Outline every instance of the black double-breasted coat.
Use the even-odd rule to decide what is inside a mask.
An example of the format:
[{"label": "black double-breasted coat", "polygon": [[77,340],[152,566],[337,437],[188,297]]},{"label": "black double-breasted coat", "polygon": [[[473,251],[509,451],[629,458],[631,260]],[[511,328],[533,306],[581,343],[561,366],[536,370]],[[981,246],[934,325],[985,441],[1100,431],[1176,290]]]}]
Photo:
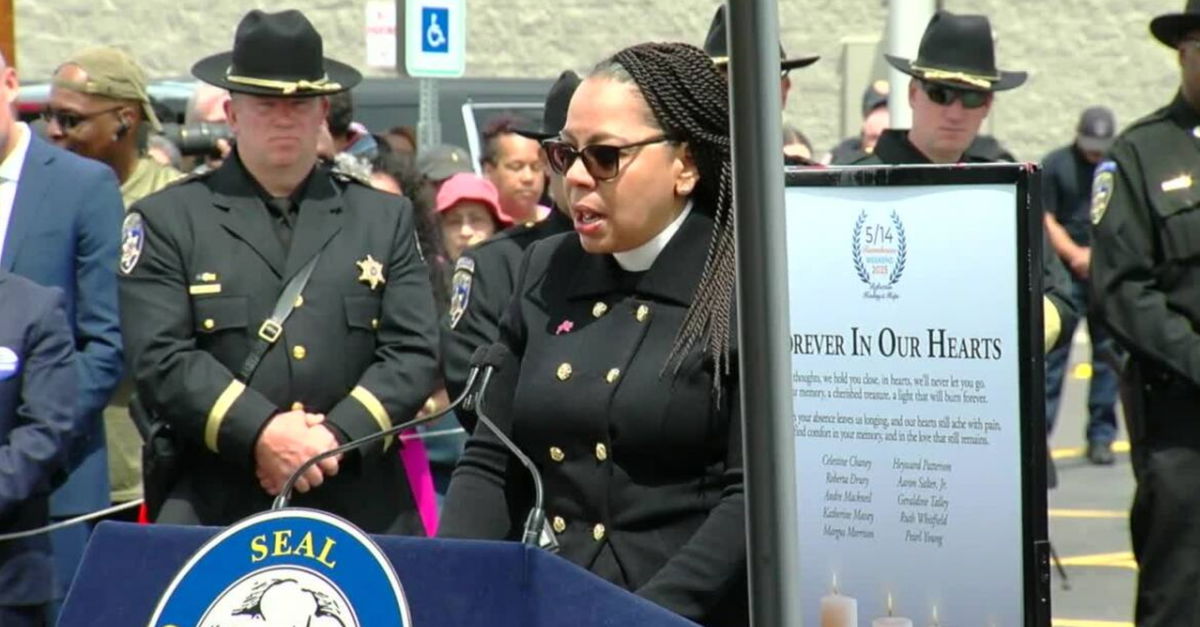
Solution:
[{"label": "black double-breasted coat", "polygon": [[[414,215],[408,202],[317,167],[304,184],[289,247],[283,244],[257,186],[235,156],[211,174],[182,181],[135,204],[126,220],[120,284],[123,339],[139,395],[149,411],[171,426],[185,453],[185,470],[171,496],[189,503],[198,523],[224,525],[269,506],[270,498],[256,480],[254,446],[266,420],[300,402],[306,411],[322,414],[341,441],[361,437],[411,418],[429,395],[436,371],[437,324],[428,277],[413,231]],[[338,475],[292,502],[337,513],[371,532],[419,532],[421,528],[394,439],[346,457]],[[286,282],[317,253],[320,259],[278,338],[246,385],[235,378],[263,321],[269,316]]]},{"label": "black double-breasted coat", "polygon": [[[693,210],[647,272],[625,272],[610,255],[587,254],[573,232],[534,243],[526,256],[509,309],[501,323],[500,340],[515,357],[489,388],[483,408],[537,464],[545,483],[547,517],[561,544],[560,555],[611,581],[694,620],[711,625],[747,625],[744,505],[738,385],[734,374],[722,375],[722,393],[713,393],[714,364],[698,350],[687,356],[676,371],[667,360],[701,275],[713,228],[711,217],[700,208]],[[441,532],[444,536],[518,538],[531,502],[529,476],[482,424],[469,442],[452,481]]]}]

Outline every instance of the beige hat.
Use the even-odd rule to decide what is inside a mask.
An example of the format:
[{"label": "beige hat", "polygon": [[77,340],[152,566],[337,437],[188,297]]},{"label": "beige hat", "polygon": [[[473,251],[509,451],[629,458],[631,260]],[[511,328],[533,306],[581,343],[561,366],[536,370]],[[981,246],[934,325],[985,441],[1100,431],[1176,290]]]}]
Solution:
[{"label": "beige hat", "polygon": [[155,131],[161,131],[161,125],[153,109],[147,89],[147,80],[144,72],[131,56],[119,49],[108,47],[96,47],[77,52],[61,65],[77,65],[88,75],[85,82],[68,81],[57,77],[53,79],[53,85],[74,91],[121,100],[132,100],[141,102],[145,118]]}]

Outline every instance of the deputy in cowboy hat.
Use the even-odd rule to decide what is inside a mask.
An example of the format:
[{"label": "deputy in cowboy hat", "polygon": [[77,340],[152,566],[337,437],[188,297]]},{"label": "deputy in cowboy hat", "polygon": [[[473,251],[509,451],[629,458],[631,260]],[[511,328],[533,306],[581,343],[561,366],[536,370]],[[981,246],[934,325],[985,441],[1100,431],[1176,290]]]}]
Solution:
[{"label": "deputy in cowboy hat", "polygon": [[1091,213],[1093,235],[1090,271],[1093,310],[1130,355],[1122,373],[1125,411],[1137,488],[1130,516],[1132,546],[1138,566],[1136,624],[1142,627],[1197,625],[1197,582],[1200,578],[1200,425],[1195,416],[1200,402],[1200,291],[1200,87],[1200,0],[1188,0],[1183,12],[1163,14],[1149,22],[1153,37],[1176,52],[1181,70],[1181,85],[1172,102],[1130,125],[1116,140],[1094,173]]},{"label": "deputy in cowboy hat", "polygon": [[[996,68],[993,36],[988,18],[981,15],[959,15],[939,10],[931,19],[922,38],[915,61],[885,54],[890,65],[913,77],[908,84],[908,99],[913,112],[911,129],[888,129],[881,135],[872,154],[862,157],[853,165],[946,164],[965,162],[993,162],[998,160],[993,151],[979,151],[978,132],[989,112],[996,92],[1017,88],[1028,78],[1025,72],[1000,70]],[[1064,340],[1061,328],[1073,328],[1077,313],[1068,295],[1069,279],[1065,269],[1044,238],[1044,344],[1047,351]]]},{"label": "deputy in cowboy hat", "polygon": [[[317,137],[329,106],[325,96],[347,90],[361,80],[354,68],[323,57],[321,36],[300,11],[265,13],[254,9],[239,23],[232,51],[206,58],[192,67],[194,76],[233,93],[225,108],[237,147],[219,169],[189,178],[135,204],[126,219],[120,268],[123,335],[138,394],[154,425],[165,424],[182,458],[177,476],[147,478],[147,497],[159,522],[223,526],[268,507],[288,476],[307,458],[346,441],[380,431],[415,415],[431,392],[436,366],[437,326],[428,278],[414,236],[414,214],[408,201],[334,174],[317,162]],[[331,511],[372,532],[419,533],[424,531],[397,449],[402,445],[392,438],[321,463],[302,474],[295,504]],[[256,368],[247,357],[265,350]],[[315,259],[308,282],[298,279]]]},{"label": "deputy in cowboy hat", "polygon": [[995,92],[1013,89],[1023,84],[1027,77],[1026,72],[998,70],[996,66],[992,33],[988,18],[981,15],[959,15],[939,10],[930,20],[920,43],[917,59],[911,60],[891,55],[884,55],[889,64],[912,77],[908,86],[908,98],[913,114],[912,129],[888,129],[880,137],[873,153],[858,160],[855,165],[918,163],[986,162],[996,160],[994,155],[984,155],[969,149],[978,136],[979,130],[990,111]]},{"label": "deputy in cowboy hat", "polygon": [[[715,12],[705,39],[703,49],[712,59],[715,65],[723,72],[727,72],[729,65],[727,26],[727,5],[723,2]],[[817,55],[808,55],[789,58],[781,43],[779,48],[780,54],[781,88],[782,107],[786,107],[787,100],[791,85],[789,74],[791,70],[807,67],[821,58]]]}]

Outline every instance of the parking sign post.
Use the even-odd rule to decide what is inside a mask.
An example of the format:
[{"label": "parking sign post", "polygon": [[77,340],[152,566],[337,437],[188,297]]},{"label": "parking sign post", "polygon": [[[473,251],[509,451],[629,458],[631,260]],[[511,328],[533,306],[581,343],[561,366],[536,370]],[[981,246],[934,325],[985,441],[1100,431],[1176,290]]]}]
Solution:
[{"label": "parking sign post", "polygon": [[466,0],[397,0],[397,23],[396,68],[400,75],[421,79],[417,134],[419,151],[440,143],[441,130],[438,111],[438,86],[436,78],[460,78],[465,71],[466,29]]}]

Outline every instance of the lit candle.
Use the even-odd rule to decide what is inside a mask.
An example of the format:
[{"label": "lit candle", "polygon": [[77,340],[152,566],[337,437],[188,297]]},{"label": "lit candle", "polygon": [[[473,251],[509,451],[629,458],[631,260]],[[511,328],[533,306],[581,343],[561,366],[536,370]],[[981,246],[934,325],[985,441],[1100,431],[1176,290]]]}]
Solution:
[{"label": "lit candle", "polygon": [[872,627],[913,627],[913,623],[910,619],[902,617],[893,616],[893,599],[889,592],[887,604],[887,616],[874,619],[872,622]]},{"label": "lit candle", "polygon": [[835,574],[831,593],[822,597],[820,601],[820,627],[858,627],[858,611],[856,599],[840,594],[837,585],[836,575]]}]

